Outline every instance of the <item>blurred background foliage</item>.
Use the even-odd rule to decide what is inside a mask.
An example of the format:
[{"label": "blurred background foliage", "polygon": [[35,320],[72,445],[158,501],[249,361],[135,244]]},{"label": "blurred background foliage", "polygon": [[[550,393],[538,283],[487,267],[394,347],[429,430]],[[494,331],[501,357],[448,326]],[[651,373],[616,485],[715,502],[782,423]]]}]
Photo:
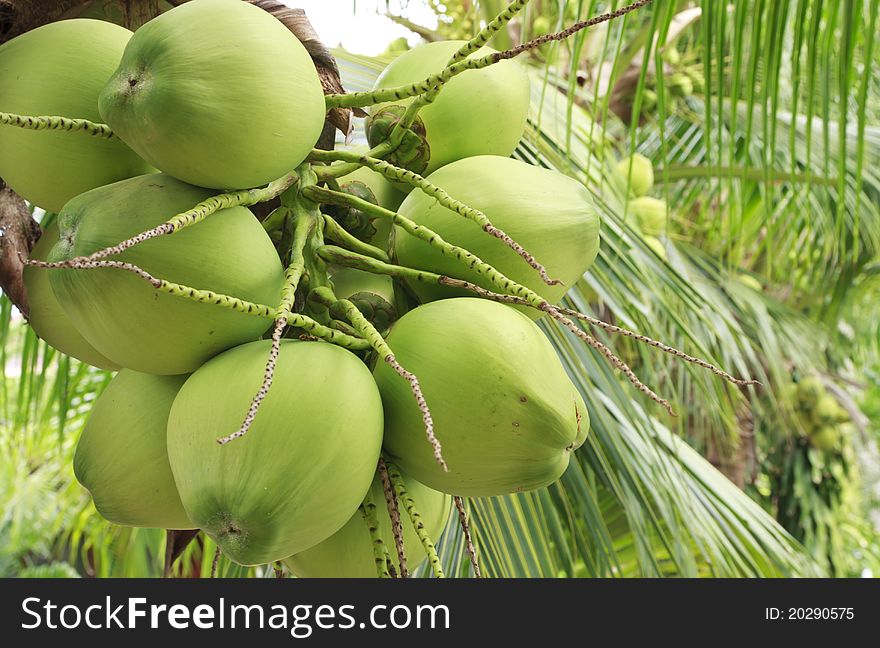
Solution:
[{"label": "blurred background foliage", "polygon": [[[482,567],[490,576],[880,576],[880,172],[880,68],[878,0],[734,0],[656,0],[651,6],[520,57],[533,76],[533,110],[518,158],[577,177],[594,192],[602,213],[602,251],[594,267],[569,294],[569,305],[709,359],[733,373],[756,377],[764,386],[741,390],[651,348],[599,334],[642,378],[674,403],[676,418],[641,397],[593,351],[554,325],[542,324],[591,409],[592,434],[560,482],[540,491],[470,502]],[[87,411],[110,376],[60,355],[36,339],[4,297],[0,311],[4,375],[0,400],[0,576],[161,576],[165,538],[162,531],[126,529],[103,522],[72,475],[72,452]],[[504,0],[401,0],[384,8],[393,19],[426,40],[469,38],[506,5]],[[590,0],[533,0],[525,12],[490,44],[500,50],[627,3]],[[627,174],[614,171],[621,159],[636,151],[650,159],[656,181],[650,195],[664,204],[666,214],[648,224],[635,208]],[[384,66],[411,43],[399,38],[378,58],[335,51],[347,90],[368,90]],[[199,536],[174,566],[176,576],[207,575],[215,547]],[[438,546],[448,574],[468,575],[460,530],[452,523]],[[220,575],[270,577],[272,569],[243,569],[221,559]],[[409,6],[431,7],[437,25],[417,25],[406,17]],[[112,16],[113,0],[98,0],[90,10]]]}]

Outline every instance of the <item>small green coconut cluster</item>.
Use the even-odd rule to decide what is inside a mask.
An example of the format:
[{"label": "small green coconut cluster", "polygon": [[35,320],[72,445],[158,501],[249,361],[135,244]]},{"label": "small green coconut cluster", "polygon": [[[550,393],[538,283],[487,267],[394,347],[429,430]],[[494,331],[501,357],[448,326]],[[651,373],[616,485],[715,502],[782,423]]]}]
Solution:
[{"label": "small green coconut cluster", "polygon": [[627,199],[626,212],[634,221],[636,231],[640,233],[645,243],[659,256],[665,259],[667,255],[664,243],[661,238],[667,236],[669,210],[666,201],[648,195],[654,186],[654,173],[651,161],[638,152],[619,161],[615,167],[615,179],[621,187],[627,190]]},{"label": "small green coconut cluster", "polygon": [[[281,561],[300,576],[405,576],[426,557],[435,576],[443,575],[434,545],[456,507],[476,573],[480,573],[461,496],[495,496],[548,486],[560,477],[590,429],[587,407],[534,319],[547,315],[601,352],[645,394],[670,408],[575,320],[634,335],[558,305],[566,290],[588,270],[599,249],[599,218],[588,190],[574,179],[509,158],[523,134],[529,109],[529,78],[508,53],[488,49],[485,43],[527,3],[515,1],[471,41],[427,44],[399,56],[382,75],[372,92],[324,96],[312,59],[294,35],[264,10],[237,0],[191,0],[131,32],[96,20],[68,20],[43,27],[0,46],[0,175],[27,200],[57,214],[33,252],[25,272],[34,330],[58,350],[117,374],[95,405],[77,448],[74,470],[105,519],[124,525],[205,531],[229,559],[246,566]],[[367,107],[369,149],[315,150],[328,108]],[[271,200],[278,205],[262,220],[248,208]]]},{"label": "small green coconut cluster", "polygon": [[798,425],[797,429],[805,438],[809,445],[831,455],[841,452],[844,438],[851,434],[853,429],[851,417],[834,396],[817,376],[806,376],[795,384],[793,400]]}]

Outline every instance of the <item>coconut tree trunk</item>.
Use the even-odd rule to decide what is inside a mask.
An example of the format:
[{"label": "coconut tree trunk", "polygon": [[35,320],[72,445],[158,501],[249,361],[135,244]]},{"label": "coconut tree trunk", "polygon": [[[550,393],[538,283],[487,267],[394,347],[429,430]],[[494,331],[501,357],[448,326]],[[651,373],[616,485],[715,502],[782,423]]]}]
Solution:
[{"label": "coconut tree trunk", "polygon": [[24,315],[28,315],[28,302],[22,275],[23,261],[40,235],[39,225],[33,220],[25,202],[0,180],[0,287],[3,291]]},{"label": "coconut tree trunk", "polygon": [[61,19],[67,13],[84,8],[90,0],[56,0],[52,3],[45,0],[0,0],[0,43],[4,42],[41,25]]}]

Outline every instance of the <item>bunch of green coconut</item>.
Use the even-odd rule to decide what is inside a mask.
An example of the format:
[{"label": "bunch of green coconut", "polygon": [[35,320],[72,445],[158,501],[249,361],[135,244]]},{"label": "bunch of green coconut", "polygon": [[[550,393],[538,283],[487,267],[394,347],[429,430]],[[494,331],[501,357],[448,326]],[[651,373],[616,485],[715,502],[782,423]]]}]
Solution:
[{"label": "bunch of green coconut", "polygon": [[[324,94],[313,60],[284,24],[254,5],[236,0],[192,0],[160,15],[133,32],[107,22],[77,18],[49,24],[0,45],[0,177],[30,203],[58,216],[44,230],[25,271],[32,328],[52,347],[92,365],[118,372],[95,404],[77,447],[74,469],[103,518],[126,526],[204,530],[228,558],[245,566],[282,561],[299,576],[373,576],[413,568],[428,556],[439,576],[434,544],[452,515],[453,497],[502,495],[546,486],[559,478],[590,429],[586,406],[535,319],[549,312],[590,266],[598,251],[598,217],[588,190],[572,178],[510,158],[525,129],[530,100],[528,73],[514,60],[471,65],[495,54],[484,42],[438,42],[413,48],[388,65],[370,96]],[[368,106],[367,134],[371,151],[316,151],[329,107]],[[248,207],[275,199],[279,205],[262,221]],[[436,82],[454,64],[467,69]]]},{"label": "bunch of green coconut", "polygon": [[[702,94],[705,89],[705,80],[702,67],[691,52],[684,55],[675,47],[675,43],[668,43],[662,49],[663,71],[662,88],[667,105],[683,101],[695,94]],[[654,64],[648,67],[648,76],[642,93],[641,106],[641,114],[643,118],[648,116],[658,108],[660,90]]]},{"label": "bunch of green coconut", "polygon": [[804,435],[810,445],[825,453],[834,454],[841,450],[843,441],[852,431],[851,417],[834,396],[825,386],[819,377],[810,375],[795,383],[793,402],[798,423],[799,432]]},{"label": "bunch of green coconut", "polygon": [[665,246],[660,237],[666,235],[668,228],[668,208],[666,202],[648,195],[654,185],[654,173],[651,161],[643,155],[636,153],[619,161],[615,167],[615,179],[624,190],[628,190],[626,211],[633,219],[634,228],[648,247],[662,259],[668,258]]}]

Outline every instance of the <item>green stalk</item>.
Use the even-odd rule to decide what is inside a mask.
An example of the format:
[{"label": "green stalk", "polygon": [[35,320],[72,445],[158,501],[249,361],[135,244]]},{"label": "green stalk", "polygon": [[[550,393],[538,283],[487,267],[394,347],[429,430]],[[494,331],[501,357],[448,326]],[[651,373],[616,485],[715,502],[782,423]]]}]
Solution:
[{"label": "green stalk", "polygon": [[385,456],[389,478],[398,500],[403,503],[415,531],[421,543],[433,572],[436,578],[445,578],[441,563],[434,544],[425,529],[424,523],[413,499],[407,491],[398,467]]},{"label": "green stalk", "polygon": [[401,377],[409,383],[411,391],[422,416],[426,437],[432,448],[435,460],[444,471],[448,471],[448,466],[442,456],[442,447],[435,435],[432,415],[423,394],[418,378],[413,374],[400,365],[391,349],[381,334],[353,303],[346,299],[338,300],[330,287],[318,287],[311,291],[309,297],[327,307],[331,313],[337,312],[349,320],[357,332],[370,343],[375,352],[385,362]]},{"label": "green stalk", "polygon": [[[125,262],[101,260],[79,264],[74,268],[79,270],[92,269],[119,269],[129,271],[148,282],[159,292],[176,296],[200,303],[218,306],[244,314],[272,320],[277,319],[277,309],[267,305],[252,302],[207,290],[203,290],[157,278],[135,265]],[[286,320],[289,326],[303,329],[313,336],[354,351],[364,351],[372,348],[366,340],[347,335],[319,323],[306,315],[291,313]],[[51,268],[53,264],[29,259],[27,265],[43,268]]]},{"label": "green stalk", "polygon": [[94,261],[117,255],[134,246],[150,239],[172,234],[199,223],[209,216],[223,209],[239,206],[245,207],[270,200],[288,190],[299,181],[298,171],[294,171],[274,181],[265,187],[224,193],[209,197],[188,210],[178,214],[161,224],[127,239],[115,245],[107,247],[90,254],[50,264],[45,267],[60,268],[73,268],[82,263]]},{"label": "green stalk", "polygon": [[389,261],[390,259],[387,253],[379,248],[364,242],[352,235],[331,217],[325,214],[323,218],[324,233],[325,237],[338,243],[348,249],[373,258],[383,261]]},{"label": "green stalk", "polygon": [[378,531],[379,524],[376,509],[376,505],[373,503],[369,491],[359,509],[370,534],[371,542],[378,578],[389,578],[391,577],[388,567],[390,561],[390,557],[383,541]]},{"label": "green stalk", "polygon": [[[531,267],[536,270],[547,285],[558,285],[560,281],[550,278],[545,267],[534,258],[528,251],[505,232],[492,224],[488,217],[481,211],[451,197],[445,190],[418,174],[396,166],[388,162],[365,155],[348,152],[340,152],[336,159],[356,162],[384,176],[389,180],[406,183],[435,199],[444,207],[477,224],[488,234],[502,241],[527,263]],[[310,157],[320,161],[324,156],[322,151],[314,150]]]},{"label": "green stalk", "polygon": [[526,7],[530,0],[514,0],[490,22],[474,37],[455,54],[450,61],[450,65],[464,59],[481,48],[499,31],[504,27],[522,10]]},{"label": "green stalk", "polygon": [[20,115],[12,113],[0,112],[0,125],[9,125],[31,130],[59,130],[69,132],[83,132],[94,137],[110,139],[116,137],[111,128],[107,124],[96,123],[83,119],[74,119],[57,116],[34,116]]}]

